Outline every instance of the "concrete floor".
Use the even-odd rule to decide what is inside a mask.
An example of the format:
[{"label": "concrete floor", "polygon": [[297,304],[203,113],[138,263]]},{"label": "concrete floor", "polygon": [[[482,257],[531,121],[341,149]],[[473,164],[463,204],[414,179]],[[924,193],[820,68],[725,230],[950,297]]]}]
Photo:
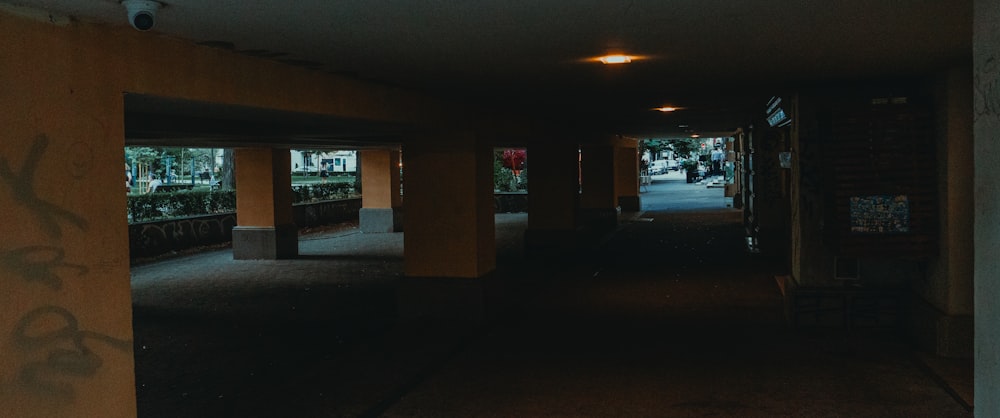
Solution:
[{"label": "concrete floor", "polygon": [[[905,342],[886,332],[789,331],[784,325],[782,300],[768,263],[744,253],[740,211],[726,209],[721,189],[708,192],[664,177],[643,195],[648,211],[628,217],[614,233],[577,259],[543,264],[528,263],[521,252],[526,214],[497,214],[498,269],[495,276],[509,287],[501,316],[487,326],[471,327],[439,321],[397,321],[394,289],[402,278],[402,234],[362,234],[353,226],[301,237],[301,259],[278,261],[232,261],[231,251],[221,250],[133,267],[137,392],[141,417],[470,417],[657,416],[790,417],[968,417],[972,415],[922,368]],[[684,191],[703,195],[704,199],[681,197]]]}]

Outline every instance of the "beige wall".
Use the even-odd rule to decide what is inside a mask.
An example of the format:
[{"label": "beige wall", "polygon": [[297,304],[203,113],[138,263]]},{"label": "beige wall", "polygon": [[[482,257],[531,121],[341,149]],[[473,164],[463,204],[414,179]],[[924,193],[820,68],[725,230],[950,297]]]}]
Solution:
[{"label": "beige wall", "polygon": [[460,112],[390,88],[372,86],[282,64],[118,27],[81,23],[58,17],[37,19],[11,14],[6,5],[0,11],[0,127],[0,238],[0,405],[2,416],[37,416],[124,417],[136,415],[133,366],[131,310],[123,164],[123,93],[132,92],[174,98],[384,120],[441,122],[443,114],[462,116]]}]

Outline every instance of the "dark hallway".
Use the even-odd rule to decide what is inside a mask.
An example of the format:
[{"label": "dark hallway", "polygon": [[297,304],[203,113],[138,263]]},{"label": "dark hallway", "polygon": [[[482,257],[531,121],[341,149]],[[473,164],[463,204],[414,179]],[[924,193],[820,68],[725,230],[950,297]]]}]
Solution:
[{"label": "dark hallway", "polygon": [[401,234],[358,234],[354,228],[302,238],[303,259],[290,261],[233,262],[227,250],[133,268],[137,385],[140,417],[210,416],[418,416],[425,417],[506,416],[698,416],[773,417],[779,416],[960,417],[972,415],[915,364],[907,346],[887,332],[790,331],[784,324],[782,298],[769,265],[744,252],[741,211],[720,209],[684,212],[647,212],[629,219],[587,255],[571,262],[532,266],[519,254],[527,215],[497,215],[498,278],[508,284],[507,308],[497,321],[479,331],[437,323],[395,323],[393,291],[401,262]]}]

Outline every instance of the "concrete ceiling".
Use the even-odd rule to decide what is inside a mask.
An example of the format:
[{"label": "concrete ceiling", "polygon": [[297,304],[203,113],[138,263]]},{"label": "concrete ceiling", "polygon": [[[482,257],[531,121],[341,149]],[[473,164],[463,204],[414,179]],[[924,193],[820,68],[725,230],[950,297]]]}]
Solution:
[{"label": "concrete ceiling", "polygon": [[[476,102],[578,126],[640,136],[672,136],[691,129],[701,133],[732,130],[761,112],[768,98],[795,86],[902,76],[923,76],[971,56],[972,0],[742,0],[506,0],[500,1],[384,0],[168,0],[159,12],[152,32],[329,72]],[[124,9],[117,0],[21,0],[8,3],[115,25],[127,25]],[[590,57],[618,51],[648,57],[623,67],[584,61]],[[669,115],[649,110],[664,104],[685,108]]]}]

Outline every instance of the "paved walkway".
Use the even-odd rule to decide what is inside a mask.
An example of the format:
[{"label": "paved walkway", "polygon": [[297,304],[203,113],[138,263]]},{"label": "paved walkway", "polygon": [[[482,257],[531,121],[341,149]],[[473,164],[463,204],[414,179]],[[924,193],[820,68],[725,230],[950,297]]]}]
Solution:
[{"label": "paved walkway", "polygon": [[881,333],[793,333],[783,325],[782,300],[767,264],[744,253],[739,211],[725,208],[725,201],[712,194],[700,200],[680,197],[676,192],[691,185],[661,181],[650,189],[673,203],[642,197],[649,210],[622,223],[616,232],[575,262],[541,265],[526,262],[521,251],[526,214],[497,214],[498,278],[511,283],[505,314],[488,328],[472,329],[441,323],[403,323],[396,320],[394,286],[402,279],[402,234],[362,234],[353,228],[301,238],[302,259],[282,261],[232,261],[230,251],[218,251],[136,267],[133,276],[138,401],[141,417],[332,417],[349,416],[426,417],[696,417],[968,417],[972,415],[920,368],[906,345]]}]

